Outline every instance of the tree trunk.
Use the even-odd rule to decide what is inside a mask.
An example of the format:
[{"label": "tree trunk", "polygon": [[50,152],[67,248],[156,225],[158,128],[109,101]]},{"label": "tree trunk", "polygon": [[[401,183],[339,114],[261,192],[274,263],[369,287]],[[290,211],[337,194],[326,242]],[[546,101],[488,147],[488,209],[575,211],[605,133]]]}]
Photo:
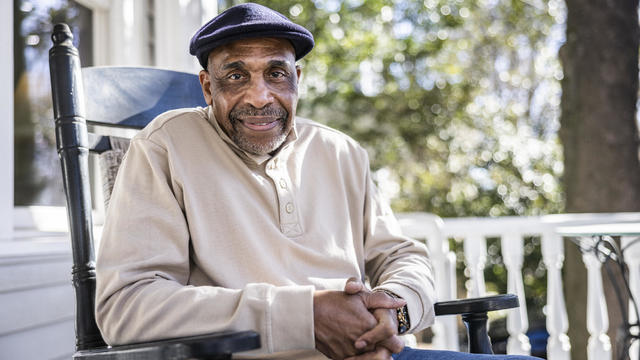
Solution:
[{"label": "tree trunk", "polygon": [[[560,135],[564,151],[564,183],[567,212],[619,212],[640,210],[640,172],[638,130],[636,122],[636,103],[638,99],[638,51],[640,32],[638,22],[638,0],[566,0],[568,12],[567,20],[566,43],[559,52],[564,71],[562,86],[561,124]],[[570,326],[569,333],[572,345],[572,359],[579,360],[587,359],[586,302],[586,271],[580,255],[573,243],[567,243],[564,281],[567,300]],[[620,310],[609,281],[605,279],[605,287],[610,321],[609,334],[611,341],[615,344],[617,328],[621,325]]]}]

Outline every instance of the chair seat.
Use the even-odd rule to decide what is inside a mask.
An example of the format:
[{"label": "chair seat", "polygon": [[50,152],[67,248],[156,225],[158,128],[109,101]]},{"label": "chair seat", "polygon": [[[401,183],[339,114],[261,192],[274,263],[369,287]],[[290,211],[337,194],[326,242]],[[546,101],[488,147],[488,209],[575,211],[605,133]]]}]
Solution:
[{"label": "chair seat", "polygon": [[260,348],[260,335],[253,331],[243,331],[241,332],[224,332],[172,339],[119,346],[107,347],[79,351],[74,354],[74,359],[107,359],[111,360],[122,359],[185,359],[230,359],[232,353]]}]

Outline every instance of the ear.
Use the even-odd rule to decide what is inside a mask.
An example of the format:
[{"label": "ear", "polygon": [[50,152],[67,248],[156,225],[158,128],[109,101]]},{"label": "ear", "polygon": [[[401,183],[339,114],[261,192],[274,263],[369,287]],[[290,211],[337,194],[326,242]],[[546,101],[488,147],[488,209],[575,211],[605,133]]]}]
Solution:
[{"label": "ear", "polygon": [[296,69],[297,77],[296,83],[299,84],[300,78],[302,71],[301,67],[300,65],[296,65]]},{"label": "ear", "polygon": [[208,105],[212,105],[212,99],[211,84],[209,72],[205,70],[201,70],[199,73],[199,79],[204,97],[206,102]]}]

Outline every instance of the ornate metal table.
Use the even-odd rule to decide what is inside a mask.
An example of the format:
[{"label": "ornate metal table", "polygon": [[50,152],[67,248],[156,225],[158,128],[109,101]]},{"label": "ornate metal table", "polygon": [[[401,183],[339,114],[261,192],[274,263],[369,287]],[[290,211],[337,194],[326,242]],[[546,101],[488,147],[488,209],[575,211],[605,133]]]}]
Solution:
[{"label": "ornate metal table", "polygon": [[[619,344],[618,359],[640,360],[639,331],[637,298],[640,294],[640,223],[610,223],[560,227],[555,230],[562,236],[571,238],[580,248],[588,274],[587,315],[587,327],[590,334],[588,345],[588,359],[612,359],[610,340],[606,333],[609,326],[609,322],[604,294],[601,268],[604,263],[610,281],[616,290],[616,294],[621,310],[623,325],[622,332],[618,338]],[[622,285],[617,282],[613,273],[612,264],[622,275]],[[629,299],[628,312],[624,302],[627,297]],[[620,239],[619,243],[616,238]]]}]

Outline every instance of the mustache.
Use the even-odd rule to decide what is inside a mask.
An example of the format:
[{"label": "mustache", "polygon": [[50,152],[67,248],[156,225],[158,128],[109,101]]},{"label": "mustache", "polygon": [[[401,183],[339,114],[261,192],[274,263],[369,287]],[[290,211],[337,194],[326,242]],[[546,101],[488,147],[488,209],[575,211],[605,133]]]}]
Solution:
[{"label": "mustache", "polygon": [[229,113],[229,118],[235,121],[239,121],[239,118],[250,116],[269,116],[286,119],[288,116],[288,111],[281,107],[270,104],[262,108],[256,108],[250,105],[235,108]]}]

